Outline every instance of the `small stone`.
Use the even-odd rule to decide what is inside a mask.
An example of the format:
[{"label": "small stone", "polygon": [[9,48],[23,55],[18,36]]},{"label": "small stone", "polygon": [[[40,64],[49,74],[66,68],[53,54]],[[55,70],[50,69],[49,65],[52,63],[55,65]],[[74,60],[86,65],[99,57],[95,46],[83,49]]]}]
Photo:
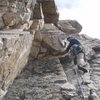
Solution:
[{"label": "small stone", "polygon": [[97,89],[94,85],[93,83],[89,84],[88,83],[88,87],[93,90],[97,90]]},{"label": "small stone", "polygon": [[61,86],[63,96],[66,96],[64,97],[69,98],[77,96],[76,89],[73,85],[67,82],[67,84],[66,82],[63,86],[62,84],[62,88]]},{"label": "small stone", "polygon": [[91,82],[90,77],[90,73],[85,73],[82,77],[83,79],[83,83],[90,84]]},{"label": "small stone", "polygon": [[64,84],[63,84],[61,88],[65,90],[70,90],[68,91],[72,90],[75,91],[76,90],[75,86],[71,84],[68,82]]}]

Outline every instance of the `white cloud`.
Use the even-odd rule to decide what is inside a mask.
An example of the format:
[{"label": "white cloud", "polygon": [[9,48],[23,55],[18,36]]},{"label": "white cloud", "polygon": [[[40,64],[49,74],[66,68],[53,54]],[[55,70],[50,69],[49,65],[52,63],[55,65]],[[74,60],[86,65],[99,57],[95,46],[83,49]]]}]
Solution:
[{"label": "white cloud", "polygon": [[58,6],[59,11],[60,9],[65,8],[69,9],[74,8],[80,6],[79,4],[80,0],[77,0],[77,3],[76,0],[55,0],[55,1]]},{"label": "white cloud", "polygon": [[[58,4],[59,1],[58,10],[59,9],[60,14],[60,19],[75,19],[83,26],[83,30],[84,31],[80,32],[88,35],[92,37],[99,38],[100,40],[100,32],[99,28],[100,24],[99,26],[100,22],[100,16],[99,12],[100,6],[99,7],[100,1],[100,0],[77,0],[79,2],[75,4],[73,9],[73,7],[70,8],[72,9],[68,9],[65,4],[68,3],[69,3],[69,2],[69,0],[55,0],[57,1],[56,3]],[[63,5],[63,1],[64,1],[64,5],[61,10],[61,8],[59,8],[60,5],[60,4]],[[73,2],[70,2],[71,3],[70,6],[74,6],[73,5]],[[77,1],[75,0],[71,0],[70,1]]]}]

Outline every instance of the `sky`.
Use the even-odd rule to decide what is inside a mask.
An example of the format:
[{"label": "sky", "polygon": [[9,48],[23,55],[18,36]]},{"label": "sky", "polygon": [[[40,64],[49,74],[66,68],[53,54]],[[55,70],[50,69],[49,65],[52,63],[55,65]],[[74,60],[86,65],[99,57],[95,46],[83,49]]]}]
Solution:
[{"label": "sky", "polygon": [[59,14],[60,14],[59,19],[62,20],[66,19],[67,20],[69,19],[76,20],[81,24],[83,28],[81,32],[83,34],[85,34],[93,38],[97,38],[100,39],[100,9],[99,11],[100,7],[100,0],[55,0]]}]

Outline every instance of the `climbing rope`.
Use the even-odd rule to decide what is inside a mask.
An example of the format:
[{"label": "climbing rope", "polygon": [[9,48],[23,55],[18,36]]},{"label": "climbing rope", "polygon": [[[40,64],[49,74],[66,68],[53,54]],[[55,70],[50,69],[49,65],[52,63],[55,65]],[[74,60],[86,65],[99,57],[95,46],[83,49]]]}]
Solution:
[{"label": "climbing rope", "polygon": [[77,68],[74,68],[75,73],[77,81],[81,91],[83,98],[83,100],[86,100],[85,95],[83,91],[83,90],[79,77],[77,70]]}]

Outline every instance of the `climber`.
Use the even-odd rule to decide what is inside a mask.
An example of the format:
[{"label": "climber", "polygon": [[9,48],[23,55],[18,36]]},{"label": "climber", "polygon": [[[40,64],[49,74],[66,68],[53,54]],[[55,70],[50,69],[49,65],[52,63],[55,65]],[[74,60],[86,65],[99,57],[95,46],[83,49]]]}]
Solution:
[{"label": "climber", "polygon": [[69,44],[66,50],[67,54],[70,50],[70,52],[72,55],[74,60],[74,64],[78,66],[78,68],[84,72],[84,73],[88,72],[86,68],[84,67],[86,64],[86,58],[83,46],[82,45],[79,40],[76,39],[72,37],[68,37],[67,39],[69,42]]}]

